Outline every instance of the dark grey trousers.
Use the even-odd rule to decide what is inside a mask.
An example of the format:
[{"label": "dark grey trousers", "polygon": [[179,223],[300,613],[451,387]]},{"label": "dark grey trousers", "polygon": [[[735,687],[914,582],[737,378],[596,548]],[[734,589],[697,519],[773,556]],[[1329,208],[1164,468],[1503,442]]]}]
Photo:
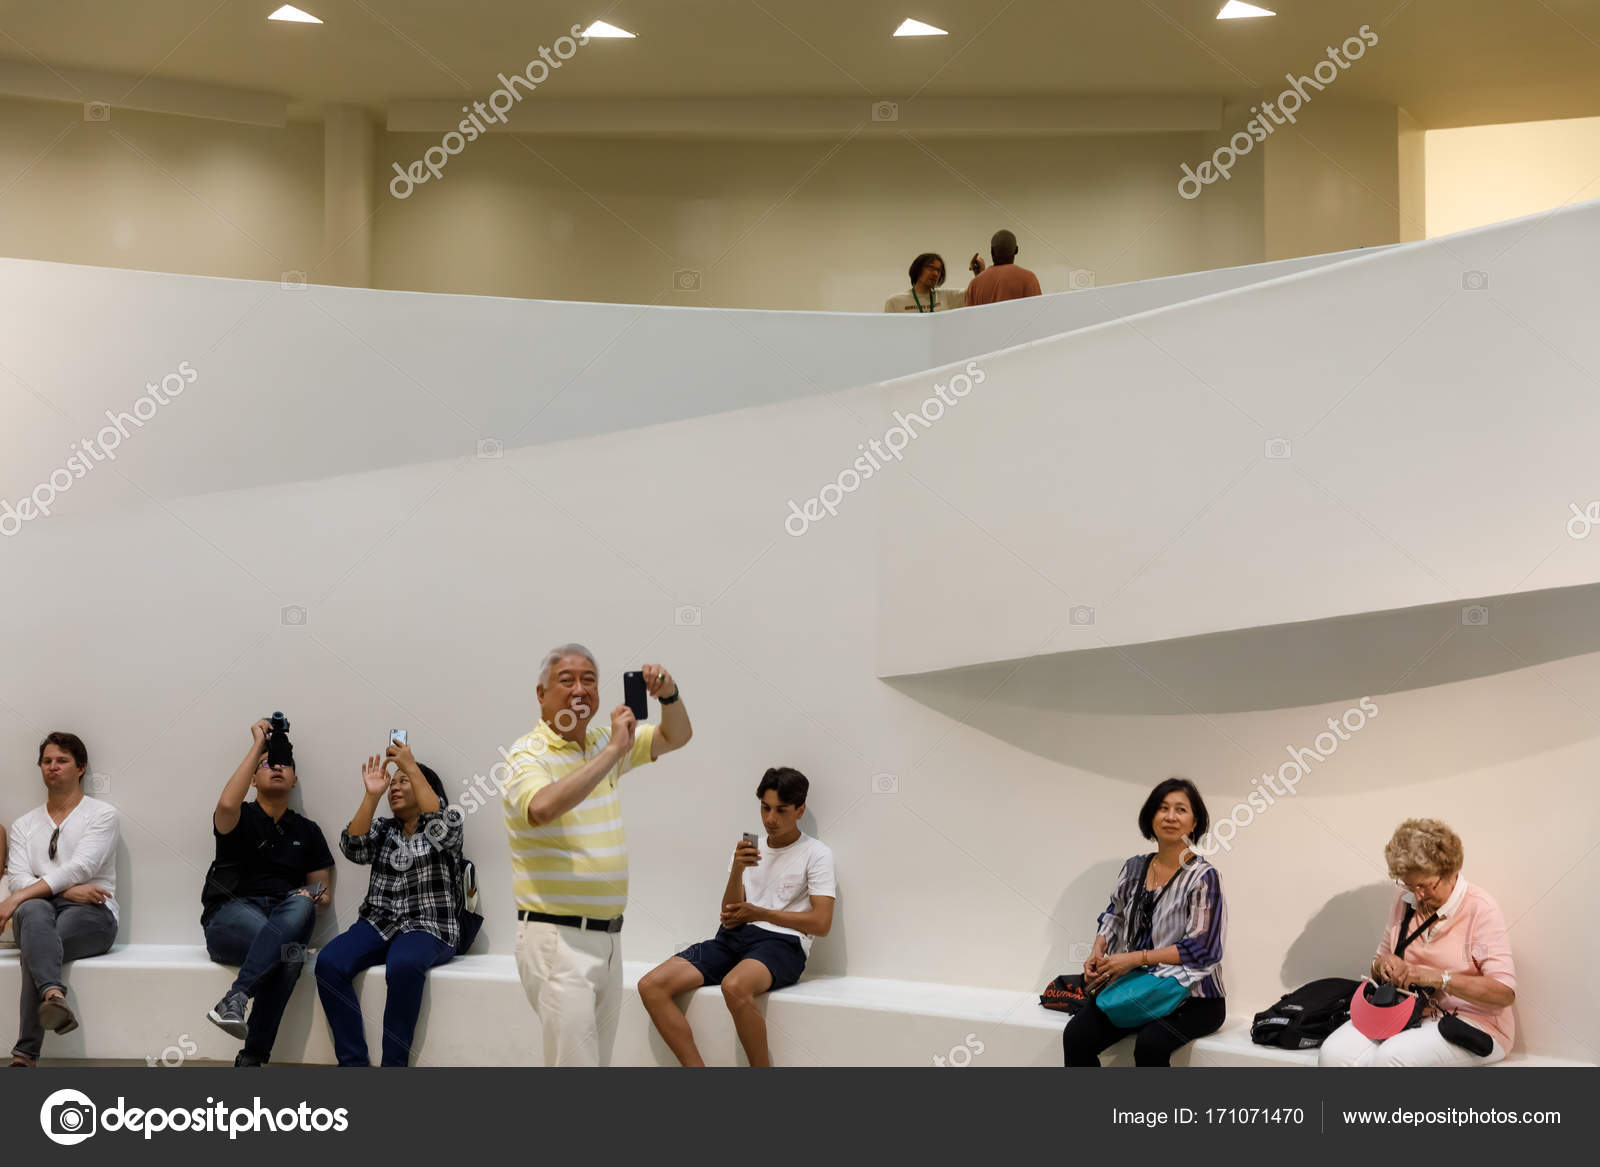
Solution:
[{"label": "dark grey trousers", "polygon": [[20,952],[21,980],[19,1035],[13,1052],[37,1059],[42,1049],[44,1032],[37,1011],[47,988],[62,987],[62,962],[103,954],[109,950],[117,934],[117,920],[105,905],[76,903],[59,897],[31,899],[20,905],[12,918]]}]

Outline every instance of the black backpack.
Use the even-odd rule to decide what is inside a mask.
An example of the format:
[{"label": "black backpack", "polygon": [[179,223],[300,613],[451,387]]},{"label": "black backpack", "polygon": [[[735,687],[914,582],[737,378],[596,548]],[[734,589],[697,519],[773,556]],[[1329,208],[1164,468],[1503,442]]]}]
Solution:
[{"label": "black backpack", "polygon": [[1346,978],[1325,978],[1308,983],[1283,996],[1272,1007],[1255,1015],[1251,1027],[1251,1040],[1256,1044],[1294,1050],[1319,1047],[1330,1033],[1349,1020],[1351,999],[1362,982]]},{"label": "black backpack", "polygon": [[457,858],[452,854],[458,890],[458,917],[460,936],[455,950],[458,957],[467,953],[481,929],[484,919],[478,910],[479,900],[476,869],[474,864],[463,856]]}]

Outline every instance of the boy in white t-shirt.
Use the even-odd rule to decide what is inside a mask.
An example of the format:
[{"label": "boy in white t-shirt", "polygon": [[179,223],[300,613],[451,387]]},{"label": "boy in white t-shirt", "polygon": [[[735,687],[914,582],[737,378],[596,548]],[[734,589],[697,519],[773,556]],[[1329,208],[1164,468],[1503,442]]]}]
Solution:
[{"label": "boy in white t-shirt", "polygon": [[755,844],[742,840],[735,848],[721,907],[721,926],[713,939],[694,945],[664,962],[640,980],[637,990],[660,1035],[683,1066],[704,1066],[688,1022],[673,997],[703,985],[720,985],[750,1066],[770,1066],[765,1020],[753,1002],[759,994],[793,984],[803,971],[813,937],[827,935],[831,927],[836,890],[833,854],[825,844],[799,830],[810,784],[803,774],[787,766],[767,769],[757,789],[766,838]]}]

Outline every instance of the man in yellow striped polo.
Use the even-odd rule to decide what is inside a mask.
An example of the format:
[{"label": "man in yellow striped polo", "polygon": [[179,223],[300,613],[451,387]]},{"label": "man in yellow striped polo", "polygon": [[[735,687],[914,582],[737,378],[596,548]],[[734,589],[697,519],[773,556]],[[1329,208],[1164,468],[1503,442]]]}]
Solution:
[{"label": "man in yellow striped polo", "polygon": [[504,804],[512,854],[513,890],[519,918],[516,952],[518,975],[542,1025],[545,1065],[604,1066],[610,1061],[622,999],[621,929],[628,885],[628,864],[619,789],[622,774],[688,743],[693,732],[675,680],[657,663],[642,666],[647,692],[661,702],[660,725],[638,724],[626,704],[611,710],[609,726],[589,724],[599,702],[599,677],[593,654],[579,643],[557,646],[544,659],[536,688],[542,720],[504,755],[512,771],[505,785]]}]

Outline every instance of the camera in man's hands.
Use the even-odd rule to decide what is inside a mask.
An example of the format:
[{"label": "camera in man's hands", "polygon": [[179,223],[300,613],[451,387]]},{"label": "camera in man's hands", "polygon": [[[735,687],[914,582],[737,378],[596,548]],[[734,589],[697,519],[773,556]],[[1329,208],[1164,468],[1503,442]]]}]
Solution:
[{"label": "camera in man's hands", "polygon": [[267,719],[270,727],[266,739],[266,758],[268,765],[273,767],[294,765],[293,749],[287,735],[290,728],[290,723],[283,713],[274,711]]}]

